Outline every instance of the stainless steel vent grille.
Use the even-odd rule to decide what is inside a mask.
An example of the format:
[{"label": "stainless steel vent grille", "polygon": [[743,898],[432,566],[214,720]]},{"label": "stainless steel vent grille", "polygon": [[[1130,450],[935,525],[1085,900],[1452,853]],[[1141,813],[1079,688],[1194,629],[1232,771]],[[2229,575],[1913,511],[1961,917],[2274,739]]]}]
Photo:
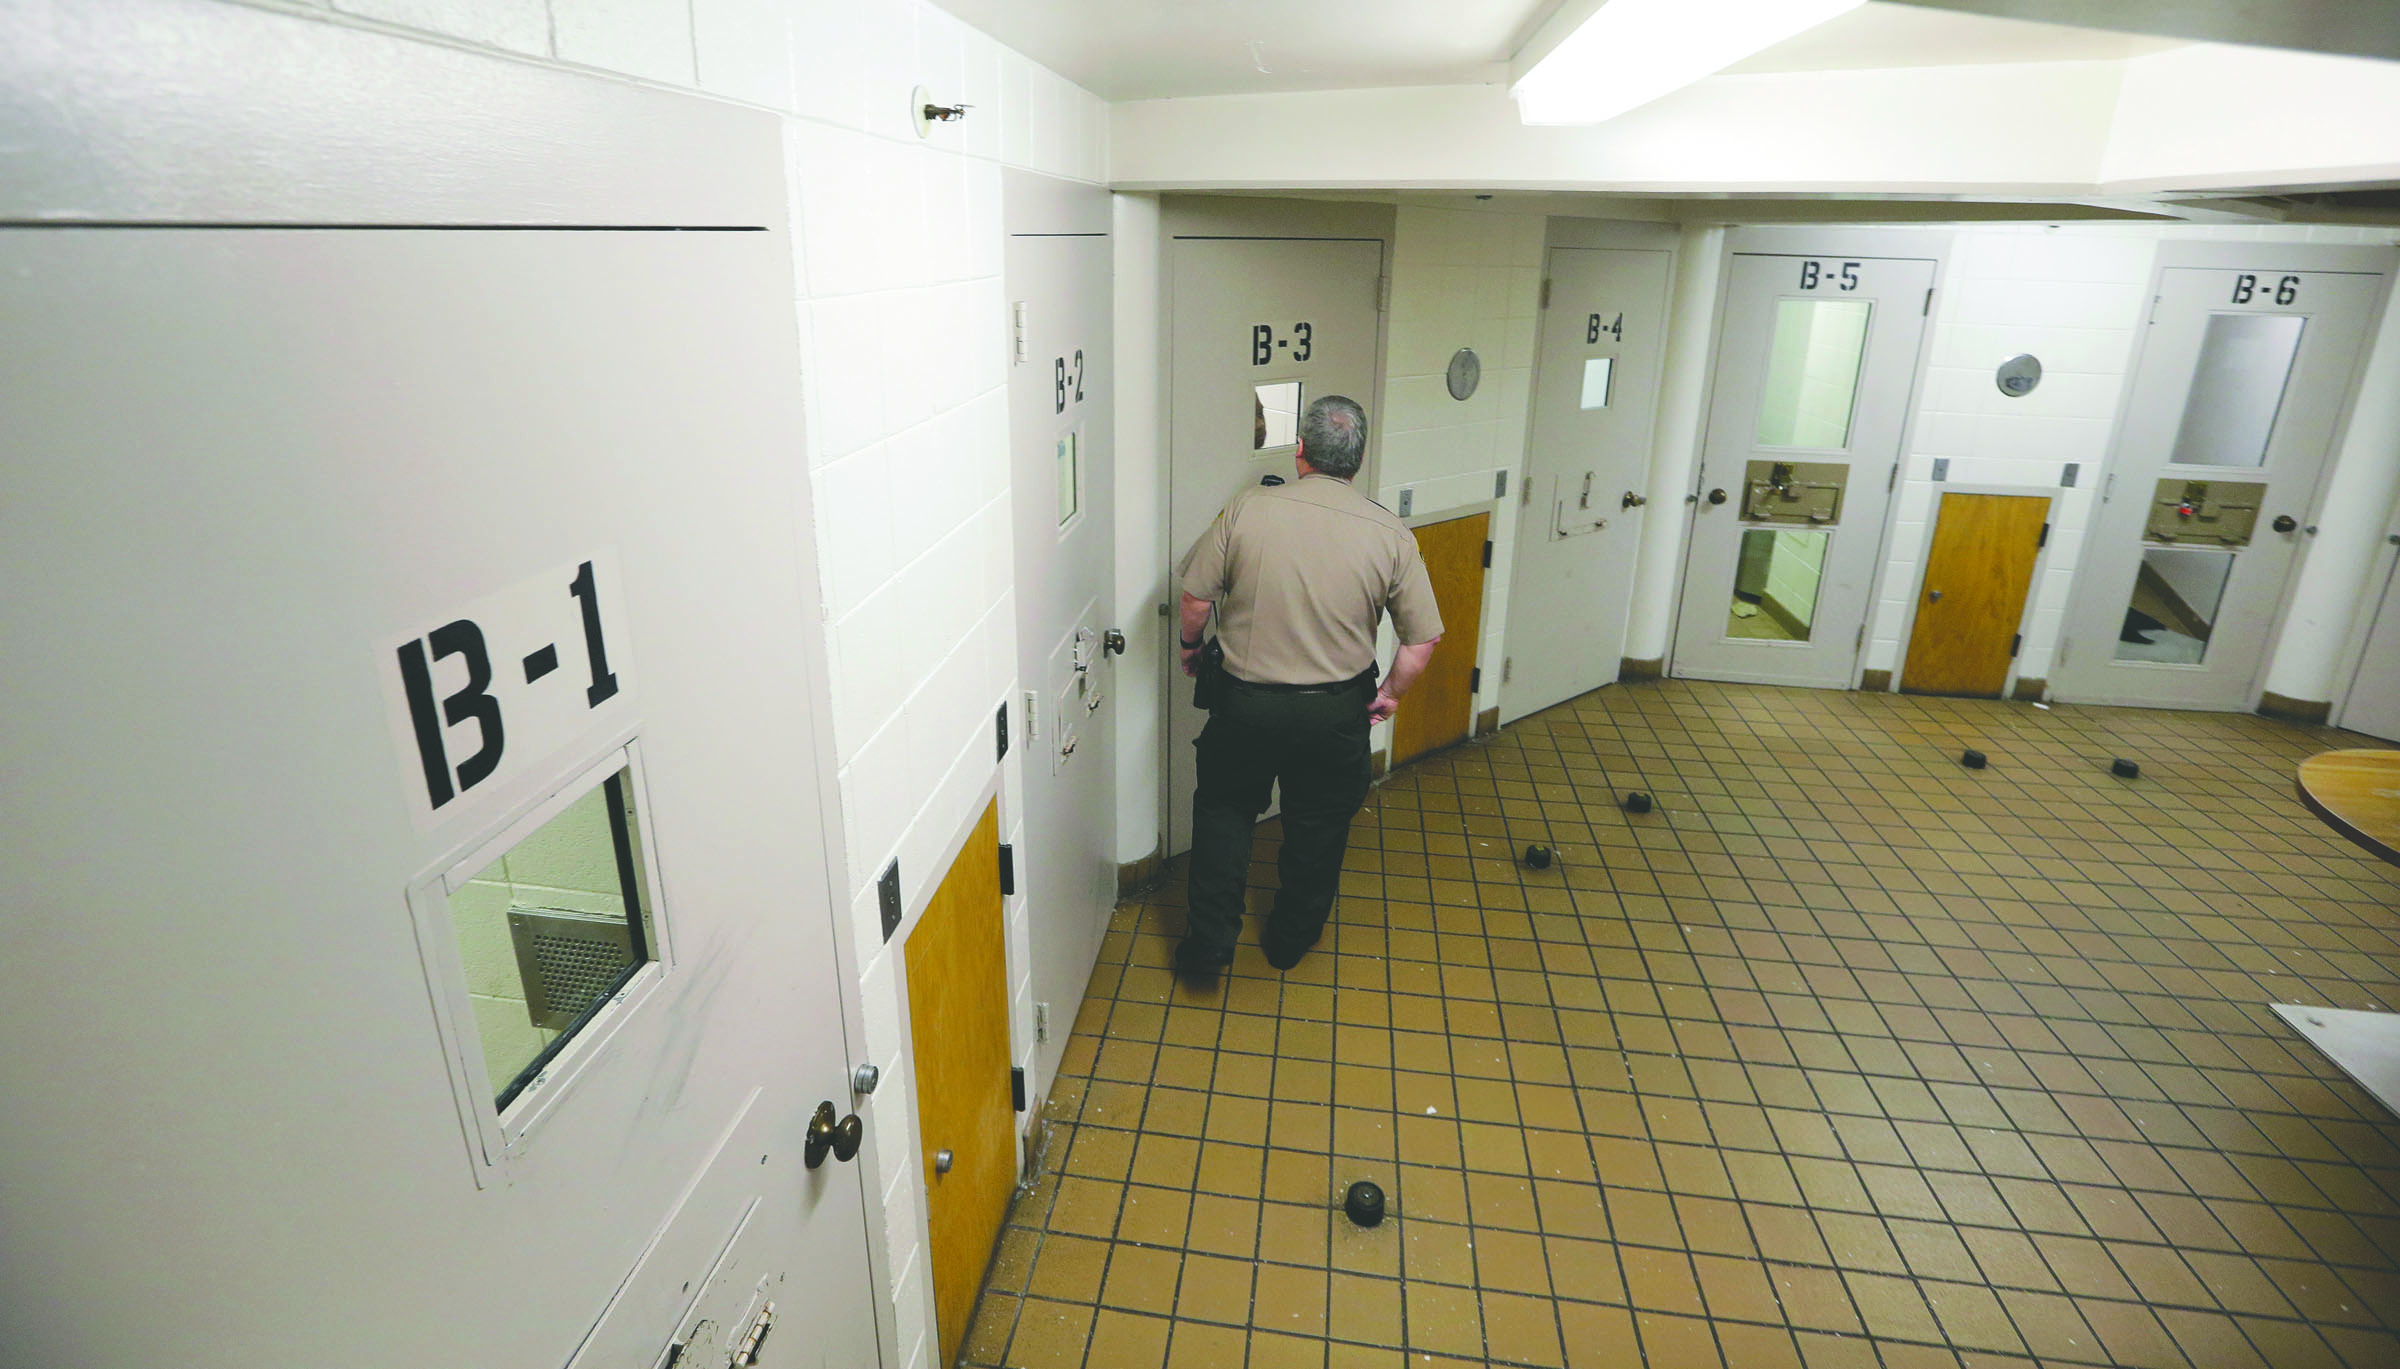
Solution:
[{"label": "stainless steel vent grille", "polygon": [[614,991],[634,963],[628,925],[623,916],[596,915],[562,910],[511,908],[509,923],[520,975],[526,991],[528,1015],[535,1026],[555,1030],[569,1029],[593,1004]]}]

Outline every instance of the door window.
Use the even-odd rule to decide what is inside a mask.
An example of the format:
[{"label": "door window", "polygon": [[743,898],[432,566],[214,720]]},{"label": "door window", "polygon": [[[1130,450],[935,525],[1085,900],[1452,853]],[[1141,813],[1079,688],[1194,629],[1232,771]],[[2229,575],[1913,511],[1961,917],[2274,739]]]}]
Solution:
[{"label": "door window", "polygon": [[1080,506],[1079,446],[1077,433],[1071,431],[1059,436],[1056,441],[1055,472],[1057,487],[1057,524],[1062,527],[1072,520]]},{"label": "door window", "polygon": [[1293,445],[1298,439],[1297,426],[1302,404],[1302,384],[1299,380],[1262,384],[1254,386],[1254,449],[1260,450]]},{"label": "door window", "polygon": [[2234,552],[2189,548],[2145,547],[2115,650],[2117,660],[2177,664],[2199,664],[2204,660],[2235,558]]},{"label": "door window", "polygon": [[1839,450],[1848,446],[1856,393],[1862,371],[1872,304],[1862,300],[1785,299],[1778,301],[1756,431],[1757,446]]},{"label": "door window", "polygon": [[2231,313],[2210,315],[2170,461],[2177,465],[2257,467],[2263,464],[2307,320],[2299,316]]},{"label": "door window", "polygon": [[620,768],[478,871],[448,896],[448,910],[466,974],[475,1023],[497,1108],[504,1111],[571,1038],[606,1006],[641,967],[656,958],[652,912],[642,892],[644,862],[629,770]]},{"label": "door window", "polygon": [[1613,369],[1613,357],[1593,357],[1585,360],[1583,368],[1579,408],[1588,411],[1607,407],[1610,399]]},{"label": "door window", "polygon": [[1729,638],[1809,642],[1830,536],[1826,531],[1746,528],[1740,542],[1727,630]]}]

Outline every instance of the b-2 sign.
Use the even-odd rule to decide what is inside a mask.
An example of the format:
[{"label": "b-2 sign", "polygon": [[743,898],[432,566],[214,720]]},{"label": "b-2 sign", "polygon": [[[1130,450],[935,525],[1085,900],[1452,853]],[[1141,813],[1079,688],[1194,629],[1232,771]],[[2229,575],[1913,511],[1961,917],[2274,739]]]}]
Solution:
[{"label": "b-2 sign", "polygon": [[478,599],[459,614],[385,647],[388,693],[396,709],[395,731],[415,763],[407,767],[419,823],[430,822],[464,793],[538,762],[592,728],[602,710],[617,712],[629,708],[632,682],[614,556],[604,552]]}]

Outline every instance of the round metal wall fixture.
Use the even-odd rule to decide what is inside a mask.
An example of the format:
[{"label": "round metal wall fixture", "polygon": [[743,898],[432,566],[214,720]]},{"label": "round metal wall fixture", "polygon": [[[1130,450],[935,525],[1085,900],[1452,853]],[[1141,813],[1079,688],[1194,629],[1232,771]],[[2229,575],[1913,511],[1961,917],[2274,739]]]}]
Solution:
[{"label": "round metal wall fixture", "polygon": [[916,136],[923,140],[930,136],[932,122],[926,112],[932,104],[931,96],[925,87],[917,86],[910,93],[910,116]]},{"label": "round metal wall fixture", "polygon": [[1449,394],[1456,400],[1466,401],[1475,393],[1480,383],[1481,367],[1477,354],[1470,348],[1461,348],[1451,358],[1447,368],[1446,381]]},{"label": "round metal wall fixture", "polygon": [[1996,370],[1995,379],[1998,390],[2012,398],[2021,398],[2031,393],[2039,385],[2042,375],[2042,365],[2032,354],[2020,354],[2002,363]]}]

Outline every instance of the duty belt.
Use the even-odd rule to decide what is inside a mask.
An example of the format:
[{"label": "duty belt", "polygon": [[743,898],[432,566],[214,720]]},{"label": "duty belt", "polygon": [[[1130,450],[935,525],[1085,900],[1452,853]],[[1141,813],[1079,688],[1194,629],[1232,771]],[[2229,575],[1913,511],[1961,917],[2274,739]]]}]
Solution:
[{"label": "duty belt", "polygon": [[1274,693],[1331,694],[1352,690],[1363,685],[1372,686],[1378,680],[1378,667],[1373,662],[1360,674],[1343,681],[1319,684],[1264,683],[1246,681],[1228,673],[1225,678],[1232,685],[1250,691]]}]

